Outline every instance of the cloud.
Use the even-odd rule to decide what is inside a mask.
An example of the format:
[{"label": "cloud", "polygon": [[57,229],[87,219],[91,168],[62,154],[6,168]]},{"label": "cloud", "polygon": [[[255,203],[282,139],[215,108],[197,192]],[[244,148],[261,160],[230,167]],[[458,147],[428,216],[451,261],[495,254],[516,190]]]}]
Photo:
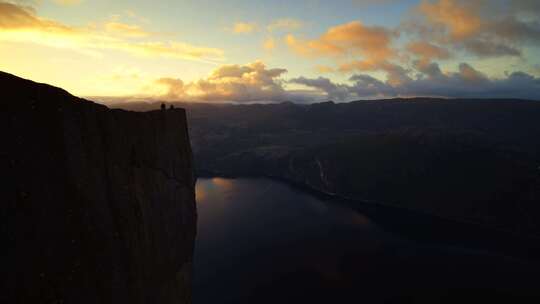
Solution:
[{"label": "cloud", "polygon": [[20,5],[4,2],[0,2],[0,31],[29,29],[39,29],[45,32],[56,33],[69,33],[74,31],[71,28],[54,21],[40,18],[36,16],[33,8],[29,6]]},{"label": "cloud", "polygon": [[75,5],[79,4],[83,2],[83,0],[53,0],[53,2],[60,5],[69,6]]},{"label": "cloud", "polygon": [[387,73],[388,78],[392,83],[397,84],[406,80],[406,71],[397,65],[390,62],[398,57],[398,51],[392,47],[393,40],[398,37],[397,32],[378,26],[367,26],[358,21],[354,21],[329,28],[325,33],[316,39],[308,40],[301,40],[290,34],[286,36],[286,42],[290,48],[296,53],[306,57],[327,57],[335,60],[340,63],[336,69],[324,65],[322,70],[328,72],[334,71],[345,73],[356,71],[369,72],[383,71]]},{"label": "cloud", "polygon": [[[508,56],[523,57],[524,53],[523,48],[529,45],[536,45],[540,43],[540,12],[532,13],[526,11],[538,8],[538,1],[521,0],[513,1],[499,0],[495,1],[479,0],[423,0],[415,8],[412,15],[398,27],[394,29],[377,26],[369,26],[357,21],[341,24],[330,28],[320,36],[314,39],[306,39],[290,34],[285,37],[285,42],[293,52],[301,56],[312,59],[322,58],[333,60],[336,66],[320,65],[315,68],[320,72],[363,73],[384,72],[390,85],[396,86],[410,81],[410,70],[406,67],[412,67],[421,73],[428,75],[436,75],[441,73],[436,61],[453,59],[462,53],[471,54],[481,58]],[[394,44],[400,43],[405,45],[398,49]],[[368,4],[374,1],[359,1]]]},{"label": "cloud", "polygon": [[141,26],[127,24],[115,21],[111,21],[104,24],[106,31],[113,34],[123,35],[123,36],[140,38],[138,37],[147,37],[151,34],[140,27]]},{"label": "cloud", "polygon": [[[345,83],[338,83],[321,76],[313,78],[301,76],[287,80],[283,78],[288,70],[281,68],[268,68],[261,60],[242,65],[224,65],[217,68],[204,78],[188,82],[175,78],[161,78],[154,81],[145,91],[149,94],[143,99],[197,102],[234,102],[238,103],[291,101],[300,102],[310,102],[331,99],[337,101],[348,101],[361,99],[426,96],[432,97],[469,98],[519,98],[540,100],[540,78],[520,71],[506,74],[504,78],[491,78],[467,63],[460,63],[454,72],[442,72],[437,63],[432,62],[418,70],[418,74],[411,76],[412,71],[396,66],[390,66],[386,69],[396,68],[395,74],[402,75],[398,82],[390,77],[385,81],[363,73],[354,74]],[[128,77],[135,77],[136,73],[128,70]],[[301,89],[292,90],[290,85],[294,87]]]},{"label": "cloud", "polygon": [[433,2],[423,1],[419,7],[419,11],[425,16],[429,23],[445,27],[448,31],[452,39],[458,40],[470,37],[478,33],[481,29],[483,25],[483,20],[475,12],[479,10],[479,1],[473,1],[445,0],[439,0],[441,1]]},{"label": "cloud", "polygon": [[388,82],[384,82],[366,74],[356,74],[349,78],[350,84],[337,84],[326,78],[320,78],[311,79],[300,77],[289,81],[305,85],[324,93],[331,99],[348,100],[363,98],[427,96],[465,98],[519,98],[540,100],[540,78],[521,72],[514,72],[501,79],[491,79],[464,62],[460,64],[457,72],[443,74],[436,63],[431,63],[432,73],[423,73],[416,78],[398,85],[393,85]]},{"label": "cloud", "polygon": [[[152,41],[156,36],[138,26],[121,23],[115,20],[97,26],[75,27],[64,24],[38,16],[32,7],[4,2],[0,2],[0,40],[31,43],[61,48],[69,48],[77,51],[114,50],[124,51],[134,55],[167,57],[171,58],[209,62],[218,62],[224,60],[224,53],[221,49],[191,45],[185,42],[171,41]],[[135,41],[131,38],[148,38],[144,41],[139,40]]]},{"label": "cloud", "polygon": [[413,62],[413,67],[418,71],[426,76],[433,77],[440,76],[442,73],[438,64],[433,62],[425,61],[421,60],[417,60]]},{"label": "cloud", "polygon": [[167,78],[161,78],[154,83],[162,88],[162,93],[158,94],[159,98],[171,100],[208,101],[229,101],[242,102],[265,101],[284,101],[291,96],[283,87],[283,82],[280,77],[288,71],[280,68],[269,69],[260,60],[252,63],[244,65],[223,65],[216,69],[206,78],[191,82],[185,84],[181,79]]},{"label": "cloud", "polygon": [[498,79],[490,79],[485,76],[466,64],[461,64],[459,68],[459,72],[446,75],[441,74],[437,77],[429,77],[417,80],[407,85],[406,90],[407,95],[412,96],[413,94],[433,96],[456,97],[483,98],[519,98],[540,100],[540,79],[523,72],[516,72],[509,74],[506,78]]},{"label": "cloud", "polygon": [[171,41],[172,42],[140,42],[134,43],[120,42],[102,46],[104,48],[122,50],[135,55],[154,56],[159,56],[172,58],[198,61],[211,62],[222,61],[224,58],[224,52],[220,49],[195,46],[187,43]]},{"label": "cloud", "polygon": [[523,55],[522,48],[527,45],[540,45],[540,27],[538,6],[537,1],[519,1],[453,0],[438,0],[436,1],[424,1],[417,7],[415,16],[403,23],[404,31],[415,34],[420,38],[424,40],[434,41],[440,45],[467,52],[482,58],[489,57],[514,56],[519,57]]},{"label": "cloud", "polygon": [[351,100],[357,98],[372,97],[395,96],[395,92],[394,88],[371,76],[363,74],[356,75],[353,75],[349,80],[354,84],[336,84],[329,79],[324,77],[320,77],[313,79],[302,77],[296,78],[289,80],[292,83],[300,84],[317,90],[325,94],[330,99],[341,101]]},{"label": "cloud", "polygon": [[232,28],[232,32],[236,34],[249,34],[255,32],[258,28],[257,24],[253,23],[250,23],[238,22],[234,24]]},{"label": "cloud", "polygon": [[290,34],[286,37],[286,41],[289,47],[298,54],[305,56],[319,57],[330,56],[359,56],[372,61],[381,61],[395,56],[395,51],[391,46],[392,39],[396,36],[396,33],[383,27],[373,26],[367,26],[358,21],[352,22],[332,27],[325,33],[316,39],[308,40],[301,40]]},{"label": "cloud", "polygon": [[279,19],[274,21],[267,26],[267,30],[270,32],[281,30],[282,31],[293,31],[299,29],[304,25],[302,21],[295,19],[289,18],[285,18],[283,19]]},{"label": "cloud", "polygon": [[441,73],[439,66],[431,61],[436,60],[445,60],[451,58],[450,52],[445,48],[427,42],[419,41],[408,43],[405,48],[410,53],[418,59],[413,61],[413,67],[422,73],[429,75],[437,75]]},{"label": "cloud", "polygon": [[324,77],[320,77],[312,79],[308,78],[301,76],[303,77],[294,78],[288,81],[291,83],[300,84],[309,87],[318,89],[327,94],[329,99],[341,100],[345,100],[349,97],[350,93],[350,89],[347,85],[341,84],[337,84],[333,83],[330,79]]},{"label": "cloud", "polygon": [[442,60],[451,58],[450,52],[445,48],[432,44],[428,42],[420,41],[415,42],[411,42],[406,45],[406,49],[412,54],[416,55],[418,57],[423,61],[431,61],[434,59]]},{"label": "cloud", "polygon": [[[443,74],[436,61],[453,59],[459,52],[469,53],[481,58],[507,56],[523,57],[522,48],[528,44],[536,45],[540,40],[540,16],[536,19],[523,19],[518,15],[537,6],[536,2],[526,0],[522,1],[450,0],[424,0],[415,8],[413,16],[396,29],[365,25],[357,21],[331,27],[322,35],[316,39],[300,39],[293,35],[287,35],[286,42],[295,53],[309,58],[326,57],[334,59],[337,67],[317,66],[319,72],[363,73],[384,72],[387,78],[385,84],[395,87],[412,82],[411,70],[403,66],[412,67],[425,76],[434,76]],[[393,45],[401,33],[404,40],[404,47],[397,49]],[[375,81],[370,81],[370,86],[374,85]]]},{"label": "cloud", "polygon": [[184,98],[185,94],[184,87],[184,83],[181,79],[167,78],[161,78],[157,80],[154,82],[158,85],[164,86],[167,90],[165,96],[169,99],[175,99]]},{"label": "cloud", "polygon": [[358,71],[365,72],[370,71],[372,72],[381,70],[386,72],[388,81],[392,85],[397,85],[401,84],[410,80],[408,75],[409,71],[398,65],[385,61],[371,61],[366,60],[362,61],[354,61],[343,64],[339,66],[339,71],[344,72]]}]

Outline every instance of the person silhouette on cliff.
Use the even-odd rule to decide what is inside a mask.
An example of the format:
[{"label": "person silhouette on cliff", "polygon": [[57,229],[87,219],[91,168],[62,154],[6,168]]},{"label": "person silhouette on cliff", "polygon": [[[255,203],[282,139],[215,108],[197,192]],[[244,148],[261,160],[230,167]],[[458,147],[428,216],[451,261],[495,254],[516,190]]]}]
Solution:
[{"label": "person silhouette on cliff", "polygon": [[161,110],[165,110],[166,108],[166,107],[165,103],[162,103],[161,106]]}]

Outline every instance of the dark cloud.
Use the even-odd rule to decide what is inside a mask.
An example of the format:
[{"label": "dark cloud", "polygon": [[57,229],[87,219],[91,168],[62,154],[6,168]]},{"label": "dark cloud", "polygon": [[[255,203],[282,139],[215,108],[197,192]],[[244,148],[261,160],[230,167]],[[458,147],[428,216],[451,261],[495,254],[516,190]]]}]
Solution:
[{"label": "dark cloud", "polygon": [[538,5],[539,1],[521,1],[449,0],[438,0],[436,1],[423,1],[418,7],[414,15],[403,23],[402,29],[406,32],[422,39],[436,42],[440,45],[458,50],[462,50],[479,57],[522,56],[522,48],[528,45],[540,45],[540,17]]},{"label": "dark cloud", "polygon": [[301,84],[310,87],[319,89],[327,94],[328,98],[332,99],[341,100],[346,100],[349,95],[349,87],[346,85],[338,84],[334,84],[330,79],[322,77],[311,79],[304,77],[300,77],[289,80],[290,84],[291,83]]},{"label": "dark cloud", "polygon": [[488,40],[474,39],[463,42],[463,47],[468,51],[480,57],[491,57],[510,56],[514,56],[521,57],[522,53],[521,49],[511,45],[503,43],[499,43]]},{"label": "dark cloud", "polygon": [[[337,84],[325,78],[310,79],[300,78],[291,81],[302,84],[326,93],[330,99],[349,100],[360,98],[395,97],[400,96],[404,97],[413,96],[432,96],[458,98],[519,98],[540,100],[540,79],[523,72],[514,72],[501,79],[491,79],[471,66],[465,63],[460,64],[457,72],[443,74],[436,63],[431,63],[425,66],[423,72],[414,79],[400,85],[395,86],[364,74],[357,74],[350,78],[351,84]],[[338,87],[339,94],[335,94]]]}]

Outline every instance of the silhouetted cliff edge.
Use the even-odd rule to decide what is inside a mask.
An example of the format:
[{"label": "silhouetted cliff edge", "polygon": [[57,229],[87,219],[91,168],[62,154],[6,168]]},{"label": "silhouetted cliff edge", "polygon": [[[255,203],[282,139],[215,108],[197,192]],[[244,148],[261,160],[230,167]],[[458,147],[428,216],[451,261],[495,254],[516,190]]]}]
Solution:
[{"label": "silhouetted cliff edge", "polygon": [[73,96],[58,88],[32,82],[0,72],[2,118],[2,143],[1,158],[2,189],[0,195],[3,207],[3,227],[6,232],[3,277],[7,285],[0,299],[1,303],[189,303],[191,299],[191,264],[196,228],[196,214],[192,157],[188,135],[184,109],[160,110],[142,113],[114,110]]}]

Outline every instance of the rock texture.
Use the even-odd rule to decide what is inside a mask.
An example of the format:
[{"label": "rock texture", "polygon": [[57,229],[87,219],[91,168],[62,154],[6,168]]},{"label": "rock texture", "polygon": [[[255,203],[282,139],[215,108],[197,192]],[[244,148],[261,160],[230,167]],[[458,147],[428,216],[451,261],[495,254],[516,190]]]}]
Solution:
[{"label": "rock texture", "polygon": [[191,264],[196,228],[196,215],[193,167],[184,109],[159,110],[141,113],[110,109],[92,102],[77,98],[58,88],[21,79],[5,73],[0,73],[3,134],[1,156],[3,227],[7,237],[7,251],[3,253],[5,290],[0,296],[1,303],[191,303]]}]

